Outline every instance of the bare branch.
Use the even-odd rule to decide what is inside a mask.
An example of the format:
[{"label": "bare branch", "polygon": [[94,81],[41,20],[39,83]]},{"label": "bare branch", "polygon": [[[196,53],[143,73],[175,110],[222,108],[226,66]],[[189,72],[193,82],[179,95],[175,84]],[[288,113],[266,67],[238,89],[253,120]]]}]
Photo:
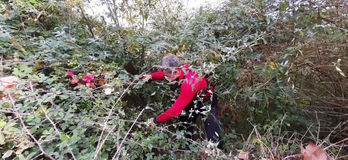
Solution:
[{"label": "bare branch", "polygon": [[[129,89],[134,83],[137,79],[136,79],[132,81],[130,85],[126,88],[117,100],[110,110],[107,116],[104,121],[104,124],[103,129],[99,138],[97,147],[96,152],[93,159],[97,159],[97,157],[104,143],[102,142],[106,142],[104,141],[106,140],[102,141],[102,137],[107,126],[107,123],[110,118],[115,107],[121,99],[123,96]],[[106,136],[105,140],[107,138]]]},{"label": "bare branch", "polygon": [[[47,114],[45,111],[45,110],[41,103],[38,103],[38,106],[39,104],[41,110],[42,110],[44,114],[46,119],[50,122],[54,129],[57,135],[61,135],[61,133],[58,129],[55,124]],[[71,147],[67,145],[67,146],[69,150],[69,152],[74,160],[76,160],[75,155],[73,153],[71,148],[69,148]],[[31,80],[29,83],[31,91],[34,93],[34,89]],[[38,99],[38,98],[35,94],[35,98]],[[68,136],[67,134],[68,138],[71,138]]]},{"label": "bare branch", "polygon": [[24,113],[17,113],[11,110],[4,110],[0,109],[1,114],[2,113],[11,114],[15,114],[13,115],[19,114],[23,116],[28,115],[30,114]]},{"label": "bare branch", "polygon": [[1,55],[0,60],[0,76],[1,76],[5,75],[3,73],[3,57]]},{"label": "bare branch", "polygon": [[146,107],[144,108],[143,108],[141,112],[138,114],[137,118],[136,118],[126,134],[120,144],[118,148],[117,149],[117,150],[112,159],[113,160],[117,158],[118,160],[118,154],[122,146],[122,145],[130,132],[134,125],[137,121],[140,116],[141,116],[144,111]]},{"label": "bare branch", "polygon": [[83,18],[86,22],[86,24],[93,38],[95,38],[95,36],[93,32],[93,28],[92,25],[89,20],[86,16],[84,12],[84,10],[80,5],[78,6],[81,12]]},{"label": "bare branch", "polygon": [[303,155],[301,154],[297,154],[295,155],[291,155],[284,158],[284,160],[287,159],[298,159],[303,158]]},{"label": "bare branch", "polygon": [[14,111],[16,115],[20,120],[22,126],[25,130],[28,135],[32,138],[39,148],[39,149],[43,155],[46,155],[49,159],[54,160],[54,158],[50,156],[50,155],[45,152],[40,143],[30,132],[26,126],[22,117],[21,114],[20,114],[16,111],[15,102],[13,99],[13,98],[10,93],[6,91],[7,94],[9,98]]}]

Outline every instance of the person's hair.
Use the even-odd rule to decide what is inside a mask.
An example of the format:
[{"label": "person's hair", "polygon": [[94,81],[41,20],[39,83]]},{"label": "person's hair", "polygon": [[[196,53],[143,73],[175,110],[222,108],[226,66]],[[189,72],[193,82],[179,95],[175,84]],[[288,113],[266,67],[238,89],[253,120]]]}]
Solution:
[{"label": "person's hair", "polygon": [[173,54],[169,54],[162,58],[162,66],[165,68],[171,68],[169,69],[175,68],[180,66],[180,62],[179,58],[175,55]]}]

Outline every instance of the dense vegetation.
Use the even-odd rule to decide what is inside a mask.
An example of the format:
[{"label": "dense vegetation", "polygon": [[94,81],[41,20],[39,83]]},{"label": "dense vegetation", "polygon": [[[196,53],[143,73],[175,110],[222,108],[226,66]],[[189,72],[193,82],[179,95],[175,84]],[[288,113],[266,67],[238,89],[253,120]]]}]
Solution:
[{"label": "dense vegetation", "polygon": [[[270,0],[232,0],[215,9],[203,8],[194,13],[187,13],[180,2],[173,0],[124,0],[119,2],[108,0],[102,0],[108,7],[112,25],[104,19],[89,16],[85,13],[83,1],[77,0],[66,1],[52,0],[0,0],[0,77],[14,76],[19,79],[14,88],[0,90],[0,152],[3,159],[175,159],[201,158],[222,159],[233,159],[238,157],[244,159],[246,154],[253,159],[298,159],[302,157],[300,147],[312,142],[324,149],[325,153],[333,158],[348,158],[348,100],[348,83],[346,75],[348,70],[348,4],[344,1],[309,1],[303,0],[274,2]],[[164,81],[146,83],[140,80],[142,74],[157,70],[152,66],[159,65],[161,57],[169,53],[177,54],[185,63],[195,64],[194,70],[206,74],[215,86],[220,102],[220,115],[224,136],[225,146],[222,152],[202,137],[190,143],[184,137],[184,131],[177,130],[178,120],[172,120],[153,129],[147,126],[146,120],[163,111],[172,104],[179,91]],[[207,146],[205,154],[201,154],[202,146]],[[127,25],[121,24],[122,19],[127,21]],[[203,134],[202,130],[197,130],[199,134]]]}]

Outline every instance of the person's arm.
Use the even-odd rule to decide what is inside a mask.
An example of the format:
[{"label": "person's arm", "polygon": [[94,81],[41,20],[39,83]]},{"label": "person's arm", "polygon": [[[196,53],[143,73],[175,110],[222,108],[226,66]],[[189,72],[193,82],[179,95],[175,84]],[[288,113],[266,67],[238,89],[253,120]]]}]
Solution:
[{"label": "person's arm", "polygon": [[164,80],[164,73],[161,71],[157,71],[159,72],[155,72],[150,74],[146,74],[142,76],[142,80],[144,81],[153,80]]},{"label": "person's arm", "polygon": [[155,72],[151,74],[151,79],[156,80],[163,80],[164,79],[164,75],[163,71],[157,71],[159,72]]},{"label": "person's arm", "polygon": [[195,92],[190,85],[184,83],[182,87],[181,88],[181,92],[179,96],[171,108],[168,109],[163,113],[159,115],[154,119],[156,123],[161,123],[169,120],[175,117],[179,116],[182,111],[193,99],[195,95]]}]

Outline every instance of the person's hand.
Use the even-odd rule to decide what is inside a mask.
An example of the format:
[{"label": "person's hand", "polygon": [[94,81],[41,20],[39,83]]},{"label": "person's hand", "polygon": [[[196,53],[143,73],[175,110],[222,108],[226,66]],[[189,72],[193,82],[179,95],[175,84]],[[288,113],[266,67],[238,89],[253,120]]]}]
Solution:
[{"label": "person's hand", "polygon": [[146,82],[152,78],[151,74],[146,74],[142,75],[142,79],[141,77],[142,81],[144,81]]},{"label": "person's hand", "polygon": [[150,118],[150,120],[149,118],[147,122],[148,124],[151,128],[155,128],[156,127],[156,123],[154,122],[154,118]]},{"label": "person's hand", "polygon": [[206,148],[207,147],[203,146],[200,151],[201,153],[202,154],[206,154]]}]

